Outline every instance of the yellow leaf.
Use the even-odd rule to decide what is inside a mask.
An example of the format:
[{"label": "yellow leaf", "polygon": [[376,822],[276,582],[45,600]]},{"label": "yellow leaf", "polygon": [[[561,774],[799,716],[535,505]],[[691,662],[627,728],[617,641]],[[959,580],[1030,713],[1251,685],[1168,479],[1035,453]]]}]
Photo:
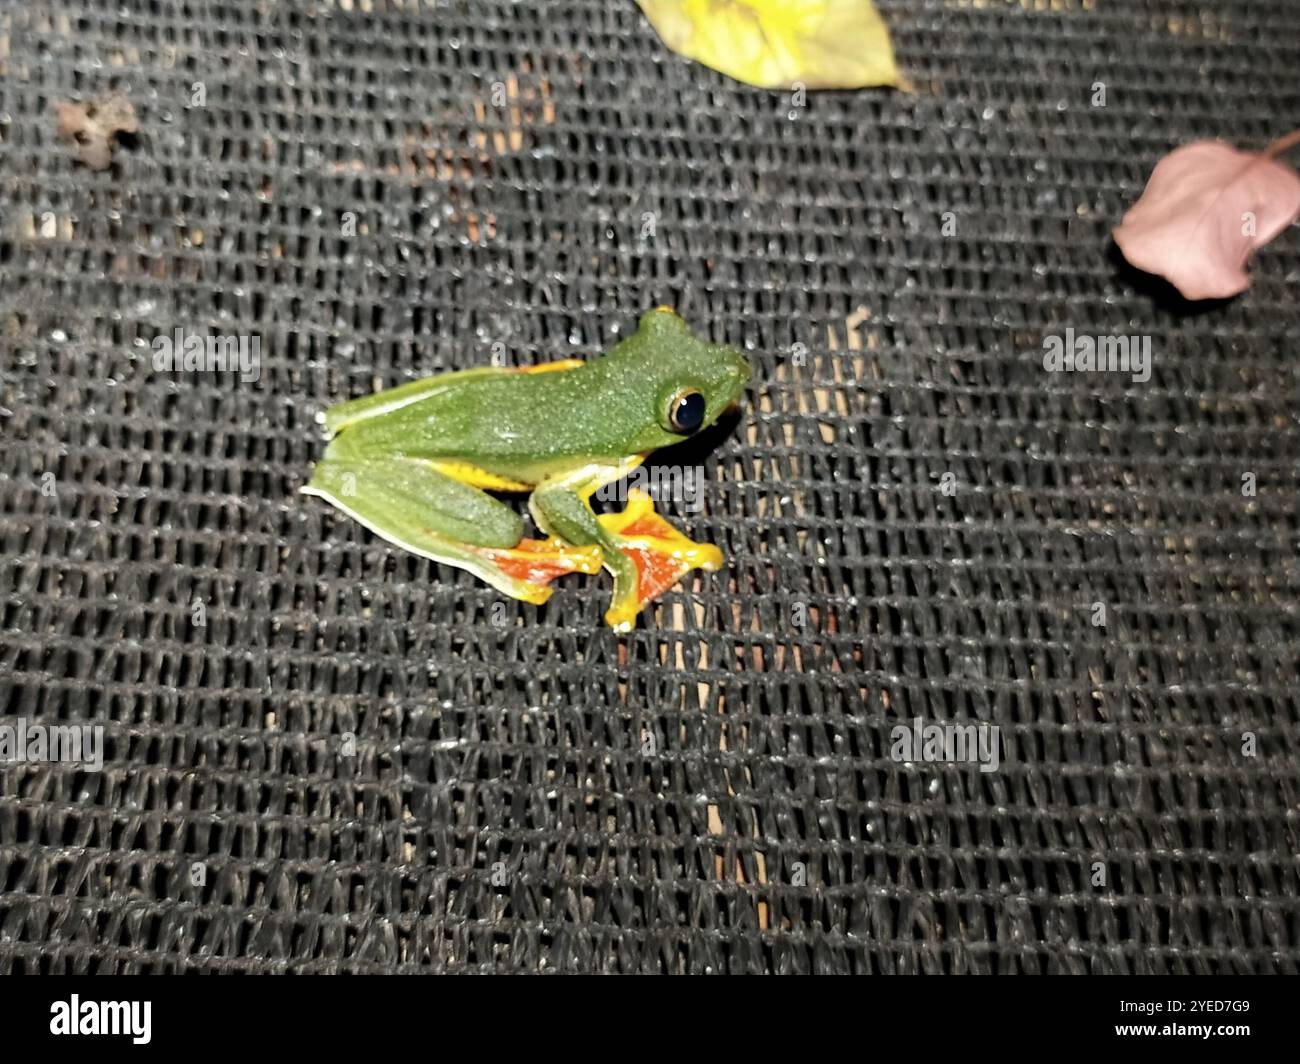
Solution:
[{"label": "yellow leaf", "polygon": [[900,84],[888,29],[870,0],[637,0],[668,48],[732,77],[763,88],[792,88],[798,83],[807,88],[849,88]]}]

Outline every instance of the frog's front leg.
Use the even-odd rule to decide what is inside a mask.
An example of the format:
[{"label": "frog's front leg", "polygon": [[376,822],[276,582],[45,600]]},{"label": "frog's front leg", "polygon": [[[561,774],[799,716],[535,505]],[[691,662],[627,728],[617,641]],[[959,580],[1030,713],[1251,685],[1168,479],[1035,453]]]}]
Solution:
[{"label": "frog's front leg", "polygon": [[529,506],[534,520],[544,532],[578,546],[593,545],[601,548],[604,566],[614,577],[613,601],[604,618],[617,632],[630,631],[640,610],[694,568],[713,570],[721,567],[724,557],[715,545],[693,543],[656,514],[650,496],[638,490],[629,491],[627,508],[620,514],[595,515],[588,500],[603,485],[619,480],[629,472],[629,464],[617,465],[592,465],[542,483],[531,496]]}]

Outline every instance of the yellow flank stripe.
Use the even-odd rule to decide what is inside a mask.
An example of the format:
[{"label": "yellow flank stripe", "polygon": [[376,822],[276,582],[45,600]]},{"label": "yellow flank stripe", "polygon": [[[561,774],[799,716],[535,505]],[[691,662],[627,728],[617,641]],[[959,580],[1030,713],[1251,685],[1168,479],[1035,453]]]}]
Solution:
[{"label": "yellow flank stripe", "polygon": [[566,359],[525,367],[519,367],[517,372],[533,374],[569,370],[585,365],[582,359]]},{"label": "yellow flank stripe", "polygon": [[504,491],[526,491],[532,488],[531,484],[498,475],[467,463],[453,460],[430,462],[433,468],[457,481],[477,488]]},{"label": "yellow flank stripe", "polygon": [[592,495],[603,486],[618,482],[643,463],[650,452],[633,455],[621,460],[617,466],[608,466],[592,465],[578,470],[573,476],[575,483],[573,489],[588,505]]}]

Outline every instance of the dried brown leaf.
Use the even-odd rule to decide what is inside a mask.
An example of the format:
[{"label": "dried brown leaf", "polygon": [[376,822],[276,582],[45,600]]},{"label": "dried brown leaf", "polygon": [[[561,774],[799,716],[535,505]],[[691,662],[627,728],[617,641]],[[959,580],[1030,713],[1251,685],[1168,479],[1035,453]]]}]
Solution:
[{"label": "dried brown leaf", "polygon": [[1244,291],[1251,282],[1245,267],[1252,253],[1272,240],[1300,216],[1300,175],[1274,156],[1300,140],[1299,134],[1284,138],[1262,153],[1242,152],[1220,141],[1197,141],[1174,150],[1157,164],[1143,193],[1114,232],[1115,241],[1131,265],[1168,279],[1187,300],[1226,298]]},{"label": "dried brown leaf", "polygon": [[70,144],[73,157],[94,170],[105,170],[111,165],[113,152],[120,134],[134,135],[138,130],[138,122],[132,103],[121,94],[113,94],[85,104],[59,100],[55,105],[58,135]]}]

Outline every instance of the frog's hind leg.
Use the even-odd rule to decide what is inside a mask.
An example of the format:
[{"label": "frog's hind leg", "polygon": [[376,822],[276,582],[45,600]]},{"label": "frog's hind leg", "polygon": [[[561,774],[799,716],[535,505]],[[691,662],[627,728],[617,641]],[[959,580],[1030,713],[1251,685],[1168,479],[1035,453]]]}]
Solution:
[{"label": "frog's hind leg", "polygon": [[317,466],[303,493],[319,496],[387,541],[413,553],[468,571],[509,596],[537,605],[551,597],[550,580],[569,572],[594,572],[600,569],[599,551],[572,548],[557,541],[543,543],[522,538],[523,520],[509,507],[481,491],[438,471],[428,461],[400,458],[376,460],[332,457],[328,454]]}]

